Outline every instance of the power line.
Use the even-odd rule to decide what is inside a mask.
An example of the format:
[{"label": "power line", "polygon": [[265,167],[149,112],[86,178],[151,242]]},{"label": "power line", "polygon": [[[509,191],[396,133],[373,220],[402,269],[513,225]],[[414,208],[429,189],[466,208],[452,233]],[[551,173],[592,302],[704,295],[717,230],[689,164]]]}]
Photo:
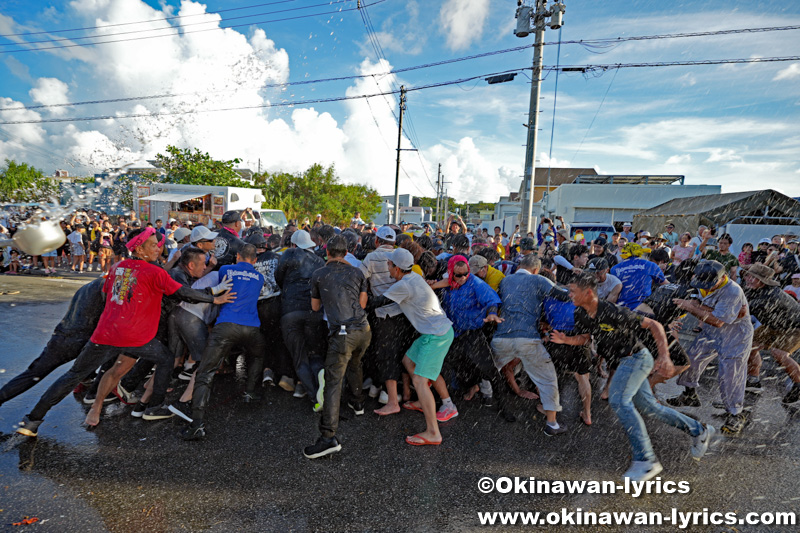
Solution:
[{"label": "power line", "polygon": [[[41,51],[66,48],[92,46],[103,44],[116,43],[182,35],[212,31],[216,31],[247,26],[272,23],[314,17],[322,15],[333,15],[358,9],[355,7],[351,8],[340,8],[339,10],[314,13],[285,18],[251,22],[213,28],[195,30],[183,32],[176,34],[168,34],[128,38],[103,41],[92,43],[72,43],[74,44],[47,47],[23,48],[0,51],[0,54],[6,54],[22,52]],[[382,3],[388,0],[375,0],[369,5],[374,5]],[[27,43],[17,43],[23,45]]]},{"label": "power line", "polygon": [[[390,75],[476,59],[511,52],[523,50],[532,46],[522,46],[445,60],[419,65],[395,69],[381,73],[343,76],[260,85],[252,88],[262,89],[287,87],[327,82],[344,81]],[[94,100],[59,104],[42,104],[17,106],[0,109],[0,113],[6,111],[28,109],[28,110],[89,105],[158,99],[236,92],[242,89],[227,90],[184,93],[170,93],[109,99]]]},{"label": "power line", "polygon": [[[135,34],[147,32],[167,30],[175,32],[160,36],[176,35],[180,35],[183,28],[200,25],[215,24],[221,22],[216,20],[210,20],[196,23],[182,24],[179,28],[168,24],[166,27],[141,29],[101,35],[94,35],[41,40],[39,41],[26,41],[22,43],[15,42],[9,43],[0,43],[0,46],[13,46],[21,44],[29,45],[43,43],[54,43],[66,41],[73,42],[78,40],[113,37],[115,36]],[[230,21],[274,14],[301,10],[344,3],[354,1],[352,0],[334,0],[332,1],[309,5],[266,12],[227,18],[225,21]],[[88,44],[101,44],[99,43],[85,43]],[[228,28],[234,26],[225,26]]]},{"label": "power line", "polygon": [[[142,113],[123,115],[108,115],[88,117],[66,118],[60,118],[26,121],[0,121],[0,125],[31,124],[107,120],[178,115],[214,112],[219,112],[276,107],[288,107],[308,104],[338,102],[396,94],[400,91],[391,90],[372,94],[289,101],[228,108],[199,110],[195,109],[153,113]],[[598,70],[609,70],[625,68],[637,68],[679,66],[691,66],[725,64],[767,63],[774,62],[800,61],[800,56],[785,56],[786,57],[751,58],[673,62],[612,64],[596,65],[591,64],[575,66],[543,66],[543,70],[553,71],[558,69],[572,71],[579,69],[587,71]],[[530,70],[531,66],[498,72],[488,73],[452,80],[433,83],[407,88],[405,92],[410,92],[464,83],[480,78]]]},{"label": "power line", "polygon": [[217,14],[225,12],[243,10],[284,3],[294,2],[298,0],[279,0],[270,2],[248,6],[224,9],[196,14],[167,17],[142,21],[109,24],[86,27],[55,30],[45,30],[39,31],[0,35],[3,38],[15,37],[32,35],[64,33],[77,31],[81,31],[131,25],[165,21],[166,20],[172,20],[202,16],[210,14]]}]

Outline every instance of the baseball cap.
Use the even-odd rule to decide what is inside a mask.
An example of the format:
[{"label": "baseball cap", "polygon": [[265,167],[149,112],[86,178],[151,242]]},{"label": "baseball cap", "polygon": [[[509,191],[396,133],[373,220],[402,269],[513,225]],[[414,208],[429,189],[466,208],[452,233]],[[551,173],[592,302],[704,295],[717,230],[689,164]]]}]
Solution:
[{"label": "baseball cap", "polygon": [[529,237],[526,237],[521,239],[519,244],[520,250],[532,250],[536,249],[536,245],[533,238]]},{"label": "baseball cap", "polygon": [[630,222],[623,222],[622,226],[625,227],[632,227],[632,223]]},{"label": "baseball cap", "polygon": [[596,240],[595,238],[594,244],[600,246],[605,246],[607,243],[606,239],[602,238],[597,238]]},{"label": "baseball cap", "polygon": [[410,270],[414,264],[414,258],[410,251],[409,251],[404,248],[397,248],[389,255],[388,259],[396,266],[402,270]]},{"label": "baseball cap", "polygon": [[651,235],[649,231],[642,231],[641,233],[640,231],[640,236],[651,237]]},{"label": "baseball cap", "polygon": [[315,246],[314,242],[312,241],[308,232],[304,230],[297,230],[292,234],[291,239],[291,243],[302,249],[307,249],[311,248]]},{"label": "baseball cap", "polygon": [[432,245],[431,246],[431,250],[443,250],[444,248],[444,244],[442,240],[438,238],[434,240]]},{"label": "baseball cap", "polygon": [[263,234],[259,233],[253,233],[245,239],[245,243],[254,245],[257,248],[265,248],[267,244],[266,239]]},{"label": "baseball cap", "polygon": [[793,238],[787,242],[787,244],[791,244],[800,243],[800,241],[797,240],[799,239]]},{"label": "baseball cap", "polygon": [[224,224],[229,224],[237,222],[241,220],[240,212],[237,210],[233,210],[229,211],[226,211],[222,216],[221,222]]},{"label": "baseball cap", "polygon": [[379,228],[376,234],[377,237],[385,241],[391,242],[395,242],[396,238],[396,233],[391,227],[387,226],[383,226]]},{"label": "baseball cap", "polygon": [[800,273],[796,273],[791,276],[791,279],[800,279]]},{"label": "baseball cap", "polygon": [[191,232],[190,242],[195,243],[201,240],[211,240],[215,239],[219,233],[210,231],[207,227],[203,226],[196,226]]},{"label": "baseball cap", "polygon": [[758,244],[771,244],[771,240],[768,238],[763,238],[758,241]]},{"label": "baseball cap", "polygon": [[479,255],[475,255],[469,258],[469,264],[470,270],[472,274],[476,274],[480,270],[488,265],[488,260],[484,257]]},{"label": "baseball cap", "polygon": [[181,242],[185,237],[189,236],[192,232],[188,228],[180,227],[175,230],[172,234],[172,239],[177,242]]},{"label": "baseball cap", "polygon": [[587,270],[594,272],[609,269],[609,265],[608,261],[604,258],[600,257],[595,257],[588,263]]}]

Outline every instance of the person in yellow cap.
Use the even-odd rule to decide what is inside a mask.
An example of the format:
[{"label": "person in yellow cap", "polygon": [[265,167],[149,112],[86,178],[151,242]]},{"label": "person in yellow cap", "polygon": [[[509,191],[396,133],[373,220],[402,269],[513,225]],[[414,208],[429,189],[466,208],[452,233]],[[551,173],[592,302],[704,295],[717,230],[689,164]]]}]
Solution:
[{"label": "person in yellow cap", "polygon": [[644,253],[648,253],[652,250],[643,247],[638,244],[629,242],[625,244],[620,253],[622,261],[611,269],[610,273],[621,280],[623,287],[616,303],[633,310],[651,294],[653,284],[660,285],[667,283],[665,276],[659,267],[654,263],[641,257]]}]

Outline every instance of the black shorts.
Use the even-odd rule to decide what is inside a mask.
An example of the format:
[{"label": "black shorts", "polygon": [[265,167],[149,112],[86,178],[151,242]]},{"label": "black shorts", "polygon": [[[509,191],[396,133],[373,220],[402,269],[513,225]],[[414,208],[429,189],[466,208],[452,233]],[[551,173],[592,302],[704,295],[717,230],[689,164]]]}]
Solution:
[{"label": "black shorts", "polygon": [[558,372],[567,372],[581,374],[588,374],[591,369],[591,354],[589,345],[575,346],[564,344],[548,343],[543,344],[550,355],[555,367]]}]

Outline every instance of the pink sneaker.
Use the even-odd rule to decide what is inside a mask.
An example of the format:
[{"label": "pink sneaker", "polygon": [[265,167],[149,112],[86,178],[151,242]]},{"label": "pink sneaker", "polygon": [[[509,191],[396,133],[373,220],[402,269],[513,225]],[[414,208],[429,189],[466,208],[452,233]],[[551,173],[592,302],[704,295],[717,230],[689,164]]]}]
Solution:
[{"label": "pink sneaker", "polygon": [[443,405],[437,412],[436,415],[437,421],[441,422],[445,422],[450,420],[458,416],[458,410],[454,407],[447,407]]}]

